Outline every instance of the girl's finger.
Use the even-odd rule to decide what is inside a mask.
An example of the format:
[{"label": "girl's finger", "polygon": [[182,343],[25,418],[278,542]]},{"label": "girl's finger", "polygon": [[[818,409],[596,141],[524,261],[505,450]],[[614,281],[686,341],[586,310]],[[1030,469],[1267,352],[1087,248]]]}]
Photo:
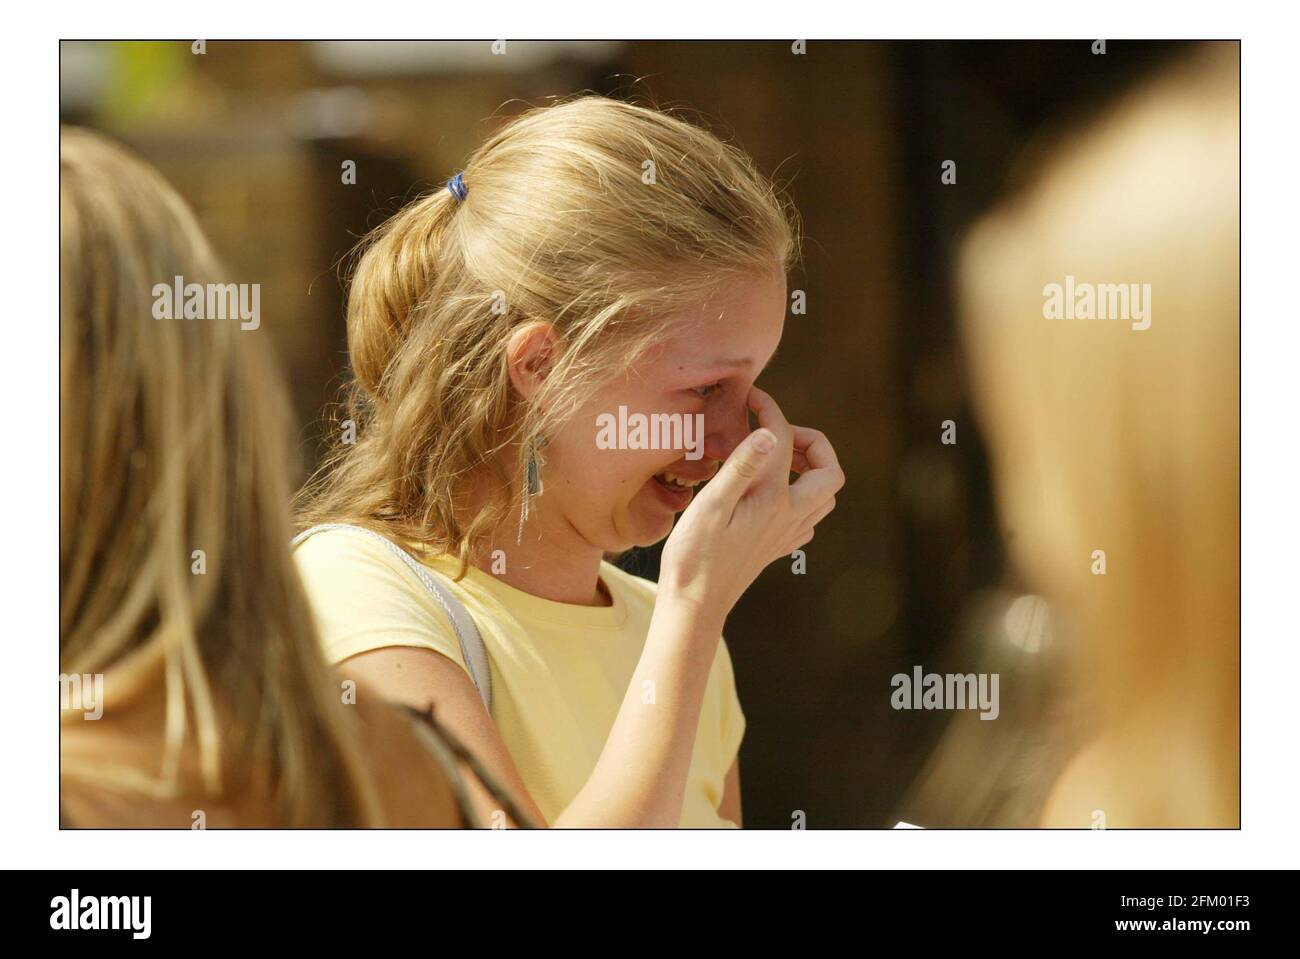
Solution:
[{"label": "girl's finger", "polygon": [[802,459],[805,469],[796,470],[800,473],[813,469],[832,466],[839,467],[838,459],[832,444],[822,432],[812,428],[793,426],[793,450],[796,459]]},{"label": "girl's finger", "polygon": [[[780,444],[778,452],[782,463],[790,463],[794,442],[794,431],[776,401],[764,391],[752,386],[747,401],[748,406],[756,415],[759,427],[768,429],[777,437]],[[781,478],[786,480],[790,471],[788,468]]]},{"label": "girl's finger", "polygon": [[811,514],[835,495],[844,484],[844,474],[837,465],[812,468],[804,473],[789,487],[791,505],[797,514]]},{"label": "girl's finger", "polygon": [[760,428],[749,435],[731,454],[713,478],[696,498],[696,504],[703,506],[715,504],[722,509],[725,517],[730,518],[738,501],[752,487],[765,481],[765,473],[772,473],[774,459],[780,455],[780,440],[768,429]]}]

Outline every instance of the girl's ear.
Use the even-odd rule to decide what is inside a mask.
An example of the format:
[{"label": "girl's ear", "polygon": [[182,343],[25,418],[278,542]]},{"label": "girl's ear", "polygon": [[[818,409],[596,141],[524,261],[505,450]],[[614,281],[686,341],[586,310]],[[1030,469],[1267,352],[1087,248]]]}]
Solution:
[{"label": "girl's ear", "polygon": [[551,323],[543,321],[535,321],[524,325],[512,333],[507,343],[506,360],[511,381],[515,389],[524,400],[531,399],[543,383],[559,353],[560,336]]}]

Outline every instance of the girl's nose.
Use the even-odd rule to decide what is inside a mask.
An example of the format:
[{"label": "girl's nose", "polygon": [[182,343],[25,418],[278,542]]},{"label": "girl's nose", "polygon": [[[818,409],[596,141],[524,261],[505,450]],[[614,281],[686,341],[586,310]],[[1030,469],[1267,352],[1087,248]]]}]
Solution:
[{"label": "girl's nose", "polygon": [[725,409],[719,409],[705,413],[705,435],[704,458],[710,460],[725,461],[750,432],[748,413],[744,401],[729,404]]}]

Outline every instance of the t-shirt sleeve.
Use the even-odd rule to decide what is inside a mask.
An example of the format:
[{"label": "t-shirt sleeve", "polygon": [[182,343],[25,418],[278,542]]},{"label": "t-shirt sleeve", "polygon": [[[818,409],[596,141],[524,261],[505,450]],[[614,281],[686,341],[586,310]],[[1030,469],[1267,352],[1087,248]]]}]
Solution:
[{"label": "t-shirt sleeve", "polygon": [[325,657],[332,665],[360,653],[387,647],[427,648],[444,655],[465,669],[464,658],[449,619],[411,569],[379,543],[362,534],[341,529],[314,534],[295,549],[294,556],[312,608]]},{"label": "t-shirt sleeve", "polygon": [[746,721],[739,699],[736,687],[732,662],[725,639],[719,643],[718,662],[720,683],[719,696],[721,713],[722,755],[725,765],[725,771],[730,769],[737,757],[746,727]]}]

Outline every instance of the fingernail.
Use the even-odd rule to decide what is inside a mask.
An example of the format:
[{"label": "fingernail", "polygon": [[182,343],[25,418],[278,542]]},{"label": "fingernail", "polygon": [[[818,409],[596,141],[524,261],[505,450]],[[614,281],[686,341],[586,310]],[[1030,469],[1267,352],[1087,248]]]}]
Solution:
[{"label": "fingernail", "polygon": [[753,446],[758,452],[766,454],[772,451],[776,444],[776,437],[769,431],[765,429],[760,429],[755,432],[753,436]]}]

